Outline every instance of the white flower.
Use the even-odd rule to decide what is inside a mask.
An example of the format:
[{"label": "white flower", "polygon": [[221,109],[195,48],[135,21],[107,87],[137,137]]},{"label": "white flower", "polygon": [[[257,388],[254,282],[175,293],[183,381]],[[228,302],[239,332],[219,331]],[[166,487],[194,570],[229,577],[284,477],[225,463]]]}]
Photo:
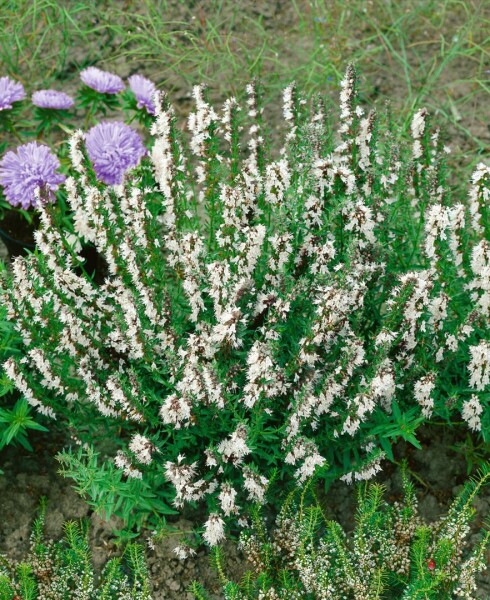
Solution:
[{"label": "white flower", "polygon": [[353,122],[353,115],[352,106],[355,93],[355,79],[356,75],[353,66],[349,65],[344,78],[340,83],[341,88],[340,99],[340,116],[341,124],[338,131],[342,134],[347,134]]},{"label": "white flower", "polygon": [[293,97],[295,92],[295,83],[293,82],[286,87],[283,92],[283,114],[286,121],[292,122],[294,119],[294,101]]},{"label": "white flower", "polygon": [[[373,478],[382,468],[380,463],[384,455],[380,455],[371,461],[366,465],[358,471],[352,471],[340,477],[341,480],[351,485],[354,481],[365,481]],[[369,450],[366,448],[367,452]]]},{"label": "white flower", "polygon": [[295,475],[298,483],[303,483],[309,478],[313,475],[317,467],[325,465],[326,461],[320,454],[315,452],[305,458],[303,463],[300,468],[296,470]]},{"label": "white flower", "polygon": [[124,455],[122,451],[118,451],[114,459],[115,466],[123,470],[125,475],[129,478],[142,479],[142,472],[134,467],[132,465],[128,458]]},{"label": "white flower", "polygon": [[389,413],[391,410],[391,404],[396,392],[395,374],[391,362],[387,359],[381,366],[371,381],[371,388],[374,398],[381,400],[383,406]]},{"label": "white flower", "polygon": [[468,366],[470,373],[470,386],[477,390],[484,390],[490,383],[490,342],[481,341],[477,346],[472,346],[469,348],[471,356],[471,360]]},{"label": "white flower", "polygon": [[210,546],[214,546],[218,544],[225,536],[224,527],[224,522],[220,516],[216,513],[211,513],[207,521],[204,526],[205,530],[203,534],[203,538]]},{"label": "white flower", "polygon": [[438,240],[444,240],[447,238],[446,231],[450,224],[449,215],[449,210],[441,205],[439,203],[428,208],[425,217],[425,230],[426,234],[425,243],[425,251],[428,258],[432,260],[436,258],[436,251],[435,242]]},{"label": "white flower", "polygon": [[236,490],[229,484],[222,484],[220,493],[218,497],[220,501],[221,507],[225,516],[229,516],[238,512],[238,508],[235,501],[237,494]]},{"label": "white flower", "polygon": [[473,248],[471,259],[471,267],[475,277],[469,288],[480,290],[480,296],[477,302],[486,316],[490,317],[490,242],[484,239]]},{"label": "white flower", "polygon": [[11,357],[3,365],[5,372],[9,378],[14,382],[16,386],[22,393],[24,397],[30,405],[34,407],[42,414],[50,417],[54,419],[57,417],[54,412],[50,407],[46,406],[39,400],[35,396],[33,391],[29,386],[13,357]]},{"label": "white flower", "polygon": [[245,456],[247,456],[251,452],[246,443],[247,435],[247,431],[244,425],[240,424],[234,432],[228,436],[230,437],[220,442],[217,448],[218,451],[222,456],[225,462],[231,461],[234,465],[240,464]]},{"label": "white flower", "polygon": [[342,429],[342,433],[346,433],[352,436],[356,433],[360,426],[360,421],[357,417],[353,417],[350,415],[348,415],[345,420]]},{"label": "white flower", "polygon": [[173,552],[180,560],[184,560],[191,556],[192,556],[196,555],[196,551],[192,548],[187,545],[184,544],[176,546],[173,550]]},{"label": "white flower", "polygon": [[143,464],[150,464],[152,461],[152,454],[155,450],[155,446],[145,437],[139,434],[135,434],[130,441],[129,446],[130,451],[134,453],[139,462]]},{"label": "white flower", "polygon": [[290,184],[290,179],[291,175],[286,158],[266,166],[265,190],[267,202],[274,205],[280,204],[284,199],[284,195]]},{"label": "white flower", "polygon": [[421,157],[423,152],[422,146],[420,141],[424,133],[426,124],[427,110],[424,108],[417,112],[414,116],[411,124],[411,128],[412,136],[414,140],[413,147],[413,156],[416,160]]},{"label": "white flower", "polygon": [[431,393],[435,387],[435,376],[431,374],[430,375],[423,377],[415,383],[414,390],[415,398],[422,408],[422,414],[427,418],[431,417],[434,406],[434,401],[431,397]]},{"label": "white flower", "polygon": [[265,500],[265,494],[269,482],[267,478],[256,473],[248,467],[243,468],[244,482],[244,488],[249,493],[248,497],[249,499],[263,504]]},{"label": "white flower", "polygon": [[482,234],[483,228],[481,223],[482,215],[482,210],[484,206],[488,207],[490,199],[490,167],[483,163],[479,163],[476,168],[472,176],[472,186],[469,192],[469,209],[471,216],[473,229],[478,233]]},{"label": "white flower", "polygon": [[480,416],[483,411],[483,407],[481,405],[478,397],[473,394],[470,399],[465,401],[463,404],[462,417],[467,423],[470,429],[474,431],[481,431],[481,423]]},{"label": "white flower", "polygon": [[169,424],[174,424],[177,429],[181,427],[184,421],[187,426],[191,416],[191,404],[188,398],[180,397],[175,394],[168,395],[160,409],[160,415],[164,423]]}]

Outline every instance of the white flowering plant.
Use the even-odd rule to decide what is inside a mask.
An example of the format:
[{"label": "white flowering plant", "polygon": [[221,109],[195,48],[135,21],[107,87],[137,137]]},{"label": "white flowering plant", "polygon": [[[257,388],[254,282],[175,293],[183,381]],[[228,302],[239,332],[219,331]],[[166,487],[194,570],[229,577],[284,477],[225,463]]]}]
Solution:
[{"label": "white flowering plant", "polygon": [[41,498],[39,514],[34,522],[30,540],[30,550],[23,559],[17,561],[6,555],[0,555],[0,599],[5,600],[35,600],[46,597],[52,600],[64,600],[77,597],[81,600],[151,600],[151,586],[143,548],[136,544],[128,544],[122,556],[110,559],[100,574],[96,574],[93,566],[88,536],[88,522],[68,521],[64,523],[64,537],[57,542],[46,538],[44,530],[46,509],[46,500]]},{"label": "white flowering plant", "polygon": [[[29,435],[33,430],[44,431],[49,430],[39,423],[39,416],[29,404],[19,393],[8,377],[3,372],[0,377],[0,450],[9,445],[19,445],[29,451],[33,451],[29,439]],[[9,357],[21,354],[22,339],[19,334],[15,331],[13,323],[7,319],[7,312],[5,306],[0,306],[0,359],[3,364]],[[0,476],[4,472],[0,469]]]},{"label": "white flowering plant", "polygon": [[[404,469],[402,473],[404,493],[401,499],[390,503],[384,500],[384,486],[370,482],[359,484],[354,530],[346,532],[338,522],[327,518],[321,501],[315,496],[311,485],[290,495],[272,527],[264,517],[260,506],[254,514],[251,528],[241,534],[239,545],[250,565],[239,584],[227,577],[222,548],[213,548],[213,559],[222,584],[225,600],[337,600],[341,598],[363,598],[367,600],[416,599],[451,600],[459,598],[473,599],[478,588],[478,576],[482,577],[488,566],[486,557],[490,541],[490,530],[483,528],[476,541],[471,534],[470,523],[475,513],[473,503],[477,494],[490,477],[488,466],[476,478],[468,481],[444,515],[435,522],[427,523],[420,517],[415,490]],[[202,585],[195,581],[190,588],[197,600],[206,600],[210,597]]]},{"label": "white flowering plant", "polygon": [[[157,525],[160,518],[186,505],[206,504],[209,516],[201,532],[205,541],[214,546],[225,536],[225,523],[237,523],[253,502],[266,502],[270,485],[302,484],[320,468],[327,482],[340,477],[348,482],[368,479],[380,470],[383,457],[392,458],[392,443],[401,438],[417,445],[416,427],[432,419],[464,425],[486,437],[489,427],[490,345],[489,341],[490,270],[489,168],[481,163],[474,172],[467,201],[454,202],[446,173],[445,152],[439,133],[431,130],[425,109],[414,114],[409,145],[402,143],[389,116],[365,112],[358,102],[355,70],[350,66],[342,83],[340,123],[335,132],[318,98],[311,107],[292,84],[284,92],[285,140],[278,150],[269,152],[258,84],[248,85],[244,111],[233,97],[216,113],[200,85],[193,90],[197,109],[188,117],[188,134],[181,131],[167,97],[156,93],[152,143],[147,156],[119,129],[110,149],[96,145],[104,137],[75,132],[70,141],[71,173],[63,184],[78,239],[94,244],[107,265],[104,279],[96,282],[83,271],[83,260],[47,202],[41,202],[36,253],[16,259],[3,283],[3,300],[25,346],[23,357],[6,361],[5,371],[31,405],[47,417],[64,424],[80,447],[62,454],[63,469],[95,506],[127,517],[128,526]],[[137,166],[127,158],[135,152],[142,158]]]},{"label": "white flowering plant", "polygon": [[[133,75],[127,79],[128,88],[117,75],[92,67],[81,71],[82,84],[76,100],[64,92],[53,90],[38,90],[33,92],[30,104],[26,99],[26,91],[21,83],[5,76],[0,76],[0,235],[11,257],[25,252],[25,247],[33,249],[32,231],[36,225],[38,214],[32,209],[39,201],[38,187],[43,185],[45,199],[56,200],[57,219],[66,229],[65,236],[80,249],[79,239],[73,235],[73,222],[67,217],[66,194],[57,188],[64,179],[63,171],[68,151],[68,143],[60,137],[74,130],[74,122],[83,122],[86,128],[95,124],[110,111],[117,110],[124,123],[120,122],[110,131],[115,135],[121,132],[131,141],[135,156],[146,151],[136,132],[125,124],[131,122],[150,123],[154,110],[152,96],[156,89],[155,84],[141,75]],[[29,430],[46,430],[43,426],[33,418],[32,409],[24,398],[19,399],[18,390],[13,390],[11,381],[4,375],[0,380],[0,450],[7,444],[21,444],[25,449],[32,450],[28,436]],[[2,365],[8,357],[17,353],[20,339],[11,322],[5,319],[6,306],[0,306],[0,360]],[[104,260],[97,254],[92,244],[81,244],[87,273],[99,272]],[[26,143],[5,153],[13,140]],[[96,134],[101,130],[92,126],[92,131]]]}]

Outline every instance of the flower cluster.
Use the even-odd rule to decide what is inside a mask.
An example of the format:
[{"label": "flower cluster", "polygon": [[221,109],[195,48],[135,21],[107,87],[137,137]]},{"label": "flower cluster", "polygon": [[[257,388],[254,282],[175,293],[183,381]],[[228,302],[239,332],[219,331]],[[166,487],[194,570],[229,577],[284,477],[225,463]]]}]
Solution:
[{"label": "flower cluster", "polygon": [[[64,184],[77,237],[93,243],[107,265],[99,283],[83,271],[83,263],[49,205],[40,207],[41,227],[37,234],[38,254],[16,260],[3,285],[3,299],[27,350],[8,365],[9,375],[35,407],[68,422],[83,442],[97,446],[107,427],[119,441],[112,453],[121,478],[127,483],[124,500],[136,514],[158,513],[160,501],[180,508],[187,503],[205,502],[210,515],[201,532],[210,545],[222,539],[225,525],[240,520],[252,501],[266,503],[271,480],[303,483],[317,471],[351,482],[368,479],[380,470],[385,454],[390,455],[390,441],[402,437],[413,441],[417,425],[434,417],[464,419],[472,431],[485,431],[488,422],[489,344],[488,215],[484,203],[490,182],[482,165],[473,179],[469,203],[453,203],[444,176],[444,153],[423,112],[416,113],[409,145],[396,141],[381,117],[358,106],[355,71],[350,67],[342,84],[339,132],[328,134],[317,106],[311,114],[292,86],[285,95],[286,141],[279,159],[267,156],[258,85],[248,87],[246,145],[240,141],[239,103],[233,98],[219,112],[211,107],[201,86],[194,89],[196,109],[188,118],[188,132],[182,133],[166,96],[155,95],[154,143],[148,157],[137,135],[121,123],[100,123],[85,135],[77,131],[70,140],[71,173]],[[152,512],[140,497],[149,489],[157,499]]]},{"label": "flower cluster", "polygon": [[[477,481],[467,483],[450,507],[448,513],[436,522],[426,524],[419,515],[414,488],[404,475],[404,499],[390,504],[384,500],[382,485],[372,484],[359,490],[354,531],[346,533],[337,521],[327,521],[316,499],[310,496],[308,488],[301,494],[301,500],[289,497],[272,528],[265,519],[256,517],[248,530],[242,533],[239,544],[250,566],[241,584],[234,582],[235,577],[227,578],[220,549],[215,550],[214,559],[220,573],[225,600],[239,598],[245,600],[267,599],[272,600],[313,598],[324,600],[337,600],[341,598],[414,598],[418,597],[451,598],[476,598],[477,578],[488,566],[485,557],[490,541],[490,531],[482,532],[481,539],[470,547],[470,522],[473,516],[472,500],[490,475],[487,470]],[[196,582],[192,586],[197,600],[208,598],[203,587]]]},{"label": "flower cluster", "polygon": [[[93,67],[88,67],[79,74],[85,86],[79,93],[76,100],[64,92],[52,89],[37,90],[32,94],[33,116],[32,122],[37,132],[47,138],[47,132],[60,126],[63,130],[68,119],[74,117],[75,109],[86,109],[86,126],[99,114],[105,115],[108,110],[115,110],[121,107],[118,96],[126,89],[123,80],[115,74]],[[29,208],[39,206],[39,188],[42,195],[54,199],[53,193],[65,178],[57,172],[59,167],[58,159],[48,145],[32,143],[21,144],[15,151],[10,150],[2,157],[0,182],[7,202],[16,207]],[[127,170],[137,165],[146,153],[142,138],[134,129],[120,121],[98,123],[87,131],[87,152],[91,159],[97,178],[109,185],[120,185]],[[123,107],[128,117],[128,111],[135,111],[141,122],[155,114],[156,85],[141,75],[135,74],[128,78],[130,92],[125,92],[122,96],[126,102]],[[0,77],[0,111],[5,111],[0,126],[20,139],[25,133],[24,129],[17,128],[15,119],[9,114],[15,103],[24,99],[26,94],[22,84],[7,77]],[[129,96],[136,98],[130,102]]]},{"label": "flower cluster", "polygon": [[110,593],[109,597],[115,600],[151,600],[152,596],[149,572],[142,547],[136,544],[128,544],[122,557],[110,560],[101,572],[96,575],[89,541],[87,524],[83,522],[69,521],[64,524],[64,538],[55,542],[45,536],[46,499],[41,499],[41,506],[39,514],[34,522],[30,540],[30,551],[21,561],[14,560],[9,556],[0,555],[0,595],[2,599],[25,598],[49,598],[56,600],[77,596],[86,600],[105,597]]}]

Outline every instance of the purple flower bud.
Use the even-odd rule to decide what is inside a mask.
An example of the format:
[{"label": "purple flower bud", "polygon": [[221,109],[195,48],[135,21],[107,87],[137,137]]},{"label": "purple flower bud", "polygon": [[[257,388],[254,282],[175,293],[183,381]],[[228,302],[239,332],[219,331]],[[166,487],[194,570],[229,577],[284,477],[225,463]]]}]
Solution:
[{"label": "purple flower bud", "polygon": [[99,69],[95,67],[89,67],[80,72],[80,78],[84,84],[100,93],[115,94],[123,90],[125,86],[121,78],[116,75]]},{"label": "purple flower bud", "polygon": [[135,74],[128,78],[128,81],[130,88],[136,97],[137,101],[137,107],[141,108],[144,106],[149,114],[154,115],[155,113],[155,105],[153,100],[156,89],[155,84],[150,80],[141,75]]},{"label": "purple flower bud", "polygon": [[24,99],[26,95],[23,85],[19,82],[13,80],[6,76],[0,78],[0,111],[12,108],[12,103]]},{"label": "purple flower bud", "polygon": [[103,122],[90,129],[86,136],[86,147],[88,155],[93,164],[94,169],[99,180],[109,185],[121,184],[125,173],[128,169],[136,166],[147,152],[140,136],[132,128],[121,122]]},{"label": "purple flower bud", "polygon": [[74,100],[68,94],[54,90],[41,90],[35,92],[32,96],[32,101],[34,105],[41,108],[59,110],[66,110],[72,108],[74,105]]},{"label": "purple flower bud", "polygon": [[39,145],[36,141],[17,147],[17,152],[10,151],[6,153],[0,162],[0,183],[4,188],[5,195],[9,203],[14,206],[20,206],[25,210],[38,204],[37,190],[41,187],[53,199],[53,193],[65,179],[65,176],[56,171],[61,167],[58,158],[53,154],[48,146]]}]

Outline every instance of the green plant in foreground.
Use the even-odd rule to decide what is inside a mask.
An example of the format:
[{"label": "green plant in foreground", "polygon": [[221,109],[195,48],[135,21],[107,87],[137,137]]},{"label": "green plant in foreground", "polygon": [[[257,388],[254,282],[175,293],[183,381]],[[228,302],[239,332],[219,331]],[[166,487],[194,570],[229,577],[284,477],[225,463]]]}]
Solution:
[{"label": "green plant in foreground", "polygon": [[[390,504],[383,499],[383,486],[375,483],[364,483],[358,487],[358,503],[354,530],[347,534],[337,522],[326,519],[321,506],[312,491],[312,483],[302,492],[296,491],[287,498],[274,526],[269,528],[260,508],[255,511],[250,530],[243,531],[239,545],[253,568],[244,574],[241,584],[228,579],[223,568],[224,558],[220,547],[213,549],[214,561],[221,579],[226,600],[387,600],[452,600],[458,598],[472,599],[477,588],[475,577],[487,568],[487,552],[490,541],[490,531],[482,532],[481,538],[472,549],[468,548],[469,524],[475,512],[472,504],[481,487],[490,479],[490,470],[487,465],[477,478],[469,480],[443,517],[431,524],[424,524],[418,513],[416,495],[412,484],[403,471],[404,500]],[[191,588],[197,600],[205,600],[209,597],[202,586],[196,582]]]},{"label": "green plant in foreground", "polygon": [[25,398],[20,398],[11,409],[7,409],[0,408],[0,451],[5,446],[12,443],[18,443],[28,450],[32,451],[32,447],[27,437],[29,430],[48,431],[48,429],[35,421],[30,413],[31,408]]},{"label": "green plant in foreground", "polygon": [[127,546],[122,557],[111,558],[107,563],[98,579],[95,574],[91,562],[91,555],[88,540],[88,527],[84,522],[67,521],[64,526],[64,538],[58,542],[46,540],[43,532],[46,506],[45,500],[42,500],[39,515],[34,523],[30,541],[30,552],[23,561],[12,561],[6,556],[0,555],[0,600],[36,600],[40,599],[61,600],[151,600],[149,577],[143,550],[140,546],[131,543]]},{"label": "green plant in foreground", "polygon": [[[490,218],[488,207],[490,168],[480,163],[473,176],[467,201],[454,200],[447,182],[444,144],[424,108],[413,114],[410,145],[400,142],[392,115],[366,111],[359,103],[356,71],[350,66],[341,85],[339,123],[336,131],[326,117],[321,97],[309,105],[292,83],[284,92],[284,143],[268,151],[258,85],[248,85],[246,108],[230,97],[218,111],[211,106],[201,85],[194,88],[195,110],[189,115],[187,132],[182,132],[166,96],[157,96],[152,145],[137,167],[128,171],[128,144],[112,139],[112,147],[95,148],[98,138],[91,138],[93,166],[88,158],[84,132],[76,132],[70,140],[71,170],[64,187],[78,238],[94,244],[108,267],[102,282],[96,282],[78,268],[83,260],[49,204],[41,208],[36,253],[16,260],[2,282],[2,297],[24,343],[24,355],[7,360],[4,371],[32,406],[66,426],[79,445],[61,455],[62,468],[94,507],[129,518],[128,527],[158,529],[166,514],[202,503],[209,514],[199,533],[210,546],[218,543],[252,503],[273,499],[269,489],[302,484],[320,468],[327,484],[338,477],[350,482],[372,478],[398,438],[417,445],[416,428],[430,419],[465,425],[485,439],[489,434],[490,334]],[[97,180],[101,167],[121,173],[121,185],[106,185]]]}]

